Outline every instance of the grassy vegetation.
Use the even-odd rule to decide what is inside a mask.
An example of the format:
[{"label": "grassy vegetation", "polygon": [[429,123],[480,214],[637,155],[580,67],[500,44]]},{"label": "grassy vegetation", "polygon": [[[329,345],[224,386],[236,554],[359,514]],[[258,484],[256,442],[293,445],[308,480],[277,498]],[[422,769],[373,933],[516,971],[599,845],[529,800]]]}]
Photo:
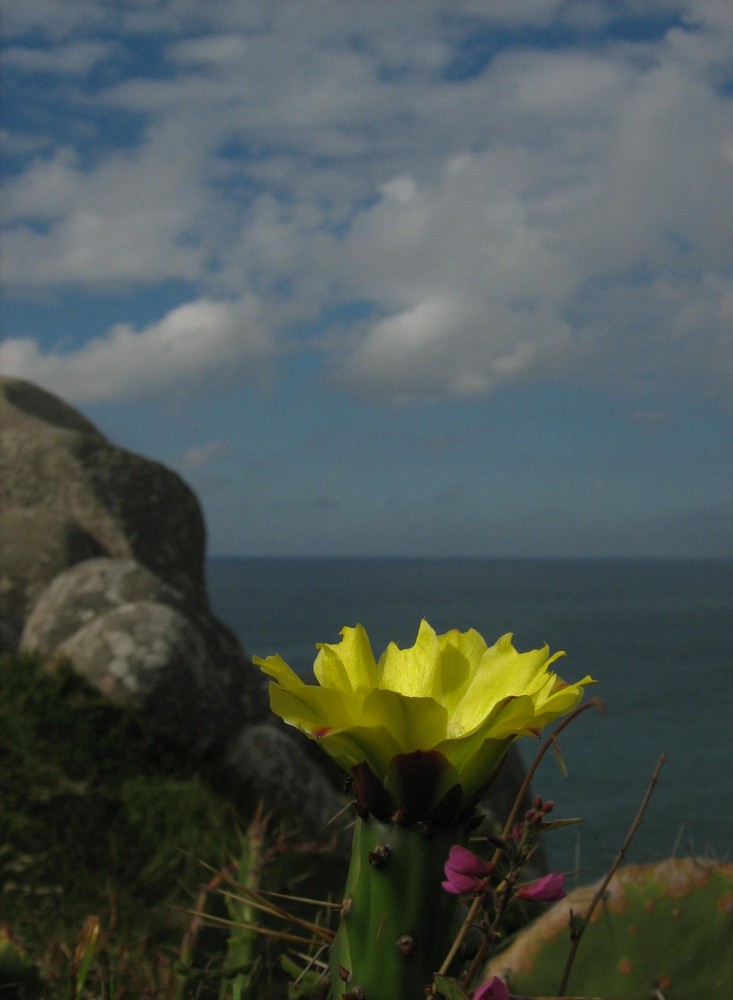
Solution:
[{"label": "grassy vegetation", "polygon": [[[255,910],[232,883],[232,877],[253,887],[318,899],[341,899],[347,862],[330,844],[300,845],[257,822],[257,806],[202,767],[149,731],[137,717],[114,708],[69,669],[50,675],[33,659],[0,655],[0,1000],[227,1000],[276,1000],[319,995],[317,965],[298,987],[290,987],[280,959],[288,948],[289,970],[303,966],[302,953],[325,955],[326,933],[311,950],[301,939],[286,942],[247,931],[243,924],[304,936],[302,926]],[[98,918],[99,934],[83,992],[72,983],[85,933],[90,936],[90,917]],[[3,970],[9,956],[16,957],[18,945],[40,973],[24,993]],[[326,909],[286,902],[287,913],[323,925]],[[506,924],[526,924],[525,910]],[[202,921],[191,912],[204,909],[212,920]],[[215,890],[233,890],[228,899]]]},{"label": "grassy vegetation", "polygon": [[[34,659],[0,656],[0,921],[40,969],[50,997],[65,997],[76,947],[87,916],[99,916],[101,930],[84,996],[100,998],[211,996],[199,982],[185,990],[176,969],[182,946],[189,949],[193,940],[191,909],[212,872],[239,855],[248,820],[246,803],[235,808],[226,788],[218,788],[178,751],[151,737],[135,718],[110,706],[93,690],[67,670],[50,677]],[[216,962],[227,946],[225,932],[197,932],[192,956],[200,967]],[[0,1000],[13,995],[0,984]]]}]

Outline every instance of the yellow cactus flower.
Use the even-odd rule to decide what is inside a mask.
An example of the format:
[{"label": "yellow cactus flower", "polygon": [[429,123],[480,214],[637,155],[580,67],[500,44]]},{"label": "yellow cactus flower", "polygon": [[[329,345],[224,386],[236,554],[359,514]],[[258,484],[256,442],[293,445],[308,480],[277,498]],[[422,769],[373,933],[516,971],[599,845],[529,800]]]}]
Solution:
[{"label": "yellow cactus flower", "polygon": [[480,791],[513,740],[521,735],[537,735],[545,725],[571,711],[581,699],[583,686],[594,682],[589,676],[568,685],[548,668],[563,652],[550,656],[548,647],[521,653],[513,647],[511,634],[504,635],[490,648],[476,630],[453,630],[439,636],[423,619],[414,646],[402,649],[391,643],[377,662],[363,626],[343,628],[339,644],[321,644],[313,668],[319,686],[306,684],[278,655],[253,659],[275,682],[270,685],[270,702],[273,712],[317,741],[332,758],[363,783],[384,790],[376,809],[374,793],[366,811],[388,813],[411,798],[408,785],[423,782],[423,803],[413,806],[425,816],[457,785],[464,804]]}]

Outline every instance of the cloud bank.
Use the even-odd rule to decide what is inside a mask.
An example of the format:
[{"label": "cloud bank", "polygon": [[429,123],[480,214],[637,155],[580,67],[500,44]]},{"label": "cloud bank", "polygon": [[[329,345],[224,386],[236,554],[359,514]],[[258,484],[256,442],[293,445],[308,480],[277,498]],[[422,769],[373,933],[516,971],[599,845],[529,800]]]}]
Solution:
[{"label": "cloud bank", "polygon": [[733,89],[733,7],[724,0],[676,2],[475,2],[331,3],[266,2],[74,3],[38,0],[8,10],[5,27],[11,96],[34,100],[34,114],[8,124],[3,281],[17,303],[52,294],[130,294],[175,280],[191,291],[152,320],[81,332],[73,343],[56,343],[16,324],[0,345],[0,369],[46,384],[73,400],[128,399],[220,376],[256,378],[283,357],[317,356],[322,374],[345,392],[393,400],[481,396],[508,382],[568,379],[605,387],[675,388],[729,399],[733,383]]},{"label": "cloud bank", "polygon": [[231,303],[201,299],[173,309],[159,322],[138,331],[127,324],[116,325],[105,334],[71,350],[42,352],[32,338],[11,338],[0,344],[0,370],[50,386],[62,396],[88,403],[120,398],[137,399],[161,390],[190,388],[202,380],[232,375],[232,369],[248,370],[269,358],[273,349],[269,336],[259,322],[257,304],[246,301]]}]

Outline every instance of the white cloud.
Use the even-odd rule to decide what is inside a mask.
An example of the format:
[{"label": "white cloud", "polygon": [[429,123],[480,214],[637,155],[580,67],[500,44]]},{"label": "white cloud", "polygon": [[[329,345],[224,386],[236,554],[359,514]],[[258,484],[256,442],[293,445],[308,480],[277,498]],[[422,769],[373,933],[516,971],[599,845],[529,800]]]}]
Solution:
[{"label": "white cloud", "polygon": [[181,469],[184,473],[188,473],[206,466],[212,462],[224,456],[228,450],[226,444],[220,440],[212,440],[204,444],[190,448],[182,457],[179,464]]},{"label": "white cloud", "polygon": [[60,45],[53,49],[36,46],[10,46],[4,54],[3,61],[6,68],[19,69],[26,73],[58,74],[62,76],[83,76],[110,55],[111,48],[110,43],[80,40]]},{"label": "white cloud", "polygon": [[[273,341],[324,311],[337,318],[320,342],[327,371],[359,392],[399,397],[480,394],[507,380],[567,376],[602,381],[694,380],[728,393],[733,385],[733,346],[728,335],[733,267],[733,122],[724,69],[733,50],[733,7],[717,0],[624,5],[629,16],[680,15],[687,24],[654,39],[532,45],[531,35],[498,49],[475,74],[457,80],[446,73],[475,31],[478,52],[496,26],[510,30],[564,23],[580,33],[597,30],[620,12],[617,4],[547,0],[454,4],[449,17],[439,2],[311,4],[305,17],[301,3],[135,3],[113,17],[108,5],[81,0],[72,15],[65,4],[37,0],[14,12],[6,29],[15,41],[10,65],[67,72],[75,45],[91,67],[104,55],[99,27],[120,29],[108,54],[111,83],[90,94],[66,82],[70,114],[92,115],[86,145],[72,133],[48,155],[31,157],[7,186],[5,280],[20,295],[60,285],[95,291],[182,279],[197,289],[200,310],[223,310],[225,329],[256,300],[257,347],[207,321],[176,355],[183,371],[211,371],[271,352]],[[169,386],[165,326],[183,322],[176,311],[143,332],[126,325],[63,354],[19,334],[3,346],[5,363],[62,376],[78,390],[95,382],[107,394]],[[145,34],[164,40],[149,67],[122,78],[119,59]],[[143,122],[133,137],[108,146],[100,114]],[[372,320],[339,319],[339,309],[357,301],[370,304]],[[147,375],[125,375],[134,344],[142,348]],[[113,378],[96,358],[126,358]],[[43,54],[37,39],[39,29],[60,40]]]},{"label": "white cloud", "polygon": [[0,343],[0,371],[33,381],[74,402],[93,402],[126,398],[139,398],[160,390],[208,389],[223,377],[246,376],[255,373],[274,354],[274,343],[263,325],[260,304],[250,299],[228,302],[200,299],[175,308],[158,322],[138,331],[126,324],[115,325],[108,333],[73,350],[42,350],[32,338],[12,338]]},{"label": "white cloud", "polygon": [[205,269],[207,227],[204,213],[205,197],[198,187],[198,150],[169,132],[163,132],[139,151],[111,154],[95,167],[84,167],[75,151],[61,146],[50,158],[35,158],[23,173],[7,183],[3,215],[6,223],[6,240],[11,251],[3,255],[3,280],[11,286],[42,286],[70,283],[92,286],[99,282],[139,282],[145,284],[170,277],[199,278]]},{"label": "white cloud", "polygon": [[27,0],[22,4],[11,4],[3,11],[4,31],[7,38],[30,36],[54,39],[65,39],[74,36],[76,32],[83,30],[87,31],[100,26],[109,18],[110,10],[104,11],[104,5],[97,0],[77,0],[73,3],[68,3],[63,0]]}]

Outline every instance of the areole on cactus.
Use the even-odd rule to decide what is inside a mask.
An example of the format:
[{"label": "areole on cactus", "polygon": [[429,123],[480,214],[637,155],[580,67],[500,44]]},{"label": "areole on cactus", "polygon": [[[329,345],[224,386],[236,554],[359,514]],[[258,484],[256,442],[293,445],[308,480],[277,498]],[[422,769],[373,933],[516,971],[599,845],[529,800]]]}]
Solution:
[{"label": "areole on cactus", "polygon": [[472,811],[512,742],[521,735],[538,735],[547,724],[573,711],[591,677],[567,685],[549,668],[563,653],[550,654],[548,647],[518,653],[508,633],[490,647],[475,630],[455,630],[439,635],[423,620],[414,646],[402,649],[391,643],[377,661],[362,626],[343,628],[341,643],[321,644],[313,668],[318,685],[307,685],[278,655],[253,659],[271,678],[270,702],[273,712],[315,741],[353,777],[357,823],[340,924],[331,952],[331,999],[400,1000],[422,997],[452,940],[452,900],[441,884],[451,845],[465,843]]}]

